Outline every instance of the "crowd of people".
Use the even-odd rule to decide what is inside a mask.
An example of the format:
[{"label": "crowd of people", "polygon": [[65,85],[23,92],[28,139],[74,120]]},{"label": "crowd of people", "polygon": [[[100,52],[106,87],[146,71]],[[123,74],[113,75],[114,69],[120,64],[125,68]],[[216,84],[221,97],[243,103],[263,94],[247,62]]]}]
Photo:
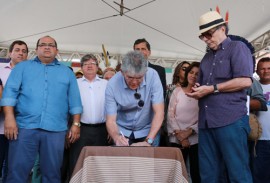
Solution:
[{"label": "crowd of people", "polygon": [[[32,173],[32,183],[52,183],[68,182],[73,171],[80,153],[84,146],[167,146],[179,148],[189,169],[191,181],[195,183],[234,183],[263,183],[270,182],[270,177],[266,170],[270,162],[269,153],[270,139],[269,110],[270,76],[270,58],[266,57],[259,60],[256,72],[261,80],[257,81],[252,77],[255,70],[253,53],[245,43],[228,36],[228,26],[220,14],[213,10],[202,15],[199,20],[199,38],[207,45],[207,51],[200,63],[183,61],[174,70],[172,84],[166,86],[166,75],[163,67],[152,64],[148,61],[151,54],[151,46],[146,39],[137,39],[133,45],[133,51],[128,52],[122,59],[121,69],[107,68],[99,75],[99,62],[93,54],[86,54],[80,59],[81,69],[75,73],[68,67],[61,64],[56,58],[58,51],[57,43],[55,39],[49,36],[40,37],[36,45],[36,57],[32,60],[27,60],[28,48],[26,43],[19,40],[15,41],[10,45],[9,52],[10,62],[0,70],[0,96],[1,100],[0,117],[0,172],[3,183],[26,183]],[[249,111],[257,115],[262,127],[262,135],[256,142],[247,140],[251,130],[249,123]]]}]

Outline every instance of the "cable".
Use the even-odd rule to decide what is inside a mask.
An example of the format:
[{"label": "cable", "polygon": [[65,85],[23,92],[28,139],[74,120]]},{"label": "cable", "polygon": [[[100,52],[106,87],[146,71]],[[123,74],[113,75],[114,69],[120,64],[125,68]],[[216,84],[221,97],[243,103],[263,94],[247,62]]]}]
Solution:
[{"label": "cable", "polygon": [[[132,9],[126,11],[123,13],[127,13],[136,9],[142,7],[155,1],[157,0],[153,0],[148,2],[147,2]],[[101,1],[103,2],[119,13],[120,13],[120,11],[116,9],[116,8],[111,5],[104,0]]]},{"label": "cable", "polygon": [[[106,1],[102,0],[102,2],[103,2],[112,8],[119,13],[119,14],[112,15],[96,19],[83,22],[75,24],[62,27],[45,31],[24,36],[8,40],[0,41],[0,43],[8,42],[11,41],[21,39],[38,35],[55,31],[64,29],[81,25],[85,24],[102,20],[115,17],[120,15],[120,11],[119,11],[108,3]],[[125,14],[122,14],[126,17],[143,25],[164,35],[183,44],[196,50],[203,53],[205,52],[195,47],[168,34],[149,25],[140,21]],[[157,0],[153,0],[138,6],[132,9],[125,12],[129,12],[146,5],[152,3]]]},{"label": "cable", "polygon": [[119,13],[121,12],[119,11],[111,5],[105,1],[103,0],[101,1],[104,2],[106,4]]},{"label": "cable", "polygon": [[129,16],[124,14],[124,16],[125,16],[145,26],[158,32],[173,39],[174,40],[175,40],[183,44],[196,50],[200,52],[205,53],[205,52],[189,44],[184,42],[185,41],[182,41],[170,35],[155,28],[151,26],[140,21]]},{"label": "cable", "polygon": [[[170,35],[151,26],[138,20],[127,15],[125,13],[129,12],[146,5],[152,3],[157,0],[153,0],[138,6],[130,10],[126,11],[125,11],[123,15],[130,19],[139,23],[147,27],[160,33],[173,39],[174,40],[175,40],[183,44],[196,50],[200,52],[205,53],[205,52],[193,46]],[[115,10],[119,13],[121,12],[119,11],[108,3],[103,0],[102,0],[103,2]]]},{"label": "cable", "polygon": [[54,29],[48,30],[42,32],[36,33],[33,34],[20,37],[11,39],[9,40],[0,41],[0,43],[8,42],[11,41],[25,38],[34,36],[42,34],[51,32],[64,29],[77,26],[80,25],[81,25],[93,22],[102,20],[114,17],[119,16],[118,14],[114,15],[111,15],[109,16],[96,19],[83,22],[79,23],[66,26]]},{"label": "cable", "polygon": [[123,13],[129,12],[141,7],[154,2],[155,1],[157,0],[153,0],[151,1],[150,1],[141,5],[138,6]]}]

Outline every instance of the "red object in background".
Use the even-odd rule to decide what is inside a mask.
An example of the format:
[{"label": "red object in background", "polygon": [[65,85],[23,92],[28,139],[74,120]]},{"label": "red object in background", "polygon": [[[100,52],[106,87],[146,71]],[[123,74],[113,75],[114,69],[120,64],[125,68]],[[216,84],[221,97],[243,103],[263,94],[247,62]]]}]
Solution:
[{"label": "red object in background", "polygon": [[80,62],[72,62],[71,67],[81,67]]}]

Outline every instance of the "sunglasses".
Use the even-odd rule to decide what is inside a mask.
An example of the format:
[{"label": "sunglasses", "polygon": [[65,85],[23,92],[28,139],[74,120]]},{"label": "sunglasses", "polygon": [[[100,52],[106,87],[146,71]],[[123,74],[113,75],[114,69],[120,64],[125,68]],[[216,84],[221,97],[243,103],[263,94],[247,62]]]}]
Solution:
[{"label": "sunglasses", "polygon": [[145,101],[141,100],[141,94],[137,92],[137,88],[136,90],[136,93],[134,95],[135,99],[138,100],[139,100],[138,103],[138,107],[142,108],[144,106],[144,102]]},{"label": "sunglasses", "polygon": [[186,67],[181,67],[181,70],[184,71],[188,68]]},{"label": "sunglasses", "polygon": [[213,35],[220,27],[217,27],[215,30],[210,32],[211,31],[208,31],[204,33],[202,33],[199,37],[202,41],[204,37],[207,39],[211,39]]}]

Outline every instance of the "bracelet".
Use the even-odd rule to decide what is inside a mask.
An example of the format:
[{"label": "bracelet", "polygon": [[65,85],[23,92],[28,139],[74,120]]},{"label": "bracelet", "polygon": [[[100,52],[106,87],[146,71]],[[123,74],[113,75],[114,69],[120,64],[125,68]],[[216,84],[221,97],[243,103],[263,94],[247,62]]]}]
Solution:
[{"label": "bracelet", "polygon": [[81,126],[81,123],[79,122],[73,122],[72,126],[73,125],[79,127]]}]

